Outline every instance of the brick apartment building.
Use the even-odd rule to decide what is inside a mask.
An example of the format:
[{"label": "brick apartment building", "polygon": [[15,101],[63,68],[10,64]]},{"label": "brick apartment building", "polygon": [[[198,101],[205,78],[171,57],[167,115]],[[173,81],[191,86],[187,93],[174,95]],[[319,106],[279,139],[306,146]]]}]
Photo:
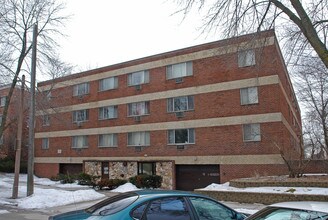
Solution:
[{"label": "brick apartment building", "polygon": [[163,188],[190,190],[206,186],[212,183],[222,183],[234,178],[262,175],[285,174],[287,170],[279,152],[279,148],[291,157],[297,152],[301,128],[300,111],[274,31],[271,30],[191,47],[138,59],[39,83],[38,87],[42,92],[47,107],[37,111],[35,150],[35,174],[44,177],[50,177],[60,173],[84,172],[104,178],[125,178],[144,173],[161,175],[163,179]]},{"label": "brick apartment building", "polygon": [[[7,115],[6,124],[5,126],[6,128],[3,134],[0,138],[0,158],[7,157],[7,156],[11,157],[15,157],[15,150],[17,137],[18,117],[18,110],[20,105],[19,100],[20,102],[20,93],[21,89],[17,85],[14,89]],[[4,85],[0,87],[0,124],[1,124],[6,100],[9,93],[10,87],[12,85]],[[27,123],[26,117],[23,124],[22,145],[22,159],[25,160],[27,159],[27,150],[28,136]],[[24,96],[28,97],[28,93],[26,91]],[[25,103],[26,109],[28,109],[27,103]],[[27,101],[26,97],[24,101]]]}]

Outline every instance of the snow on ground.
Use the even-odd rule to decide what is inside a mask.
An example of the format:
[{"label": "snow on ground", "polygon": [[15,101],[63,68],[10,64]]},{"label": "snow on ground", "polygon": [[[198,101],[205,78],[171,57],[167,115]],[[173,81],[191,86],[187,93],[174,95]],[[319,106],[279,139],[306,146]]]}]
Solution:
[{"label": "snow on ground", "polygon": [[219,191],[231,191],[246,192],[267,193],[282,193],[297,194],[318,195],[328,195],[328,188],[324,188],[306,187],[257,187],[241,188],[237,188],[229,186],[229,183],[222,184],[218,184],[212,183],[212,184],[200,190]]},{"label": "snow on ground", "polygon": [[[27,197],[26,195],[27,189],[26,185],[27,181],[27,174],[21,174],[19,180],[18,199],[11,199],[13,186],[14,174],[8,174],[0,173],[0,205],[13,206],[17,206],[18,208],[29,209],[40,209],[50,207],[55,207],[82,202],[97,200],[105,197],[104,195],[87,186],[81,186],[75,183],[71,184],[62,184],[59,182],[52,181],[46,178],[42,178],[34,177],[34,195]],[[214,183],[200,190],[234,191],[251,192],[260,192],[302,194],[323,195],[328,195],[328,188],[297,187],[271,187],[237,188],[229,186],[229,183],[221,184],[214,184]],[[114,192],[125,192],[135,190],[139,189],[131,183],[127,183],[111,191]],[[259,210],[255,210],[243,206],[247,208],[238,208],[235,210],[246,213],[252,214]],[[8,212],[8,211],[0,209],[0,215]]]},{"label": "snow on ground", "polygon": [[[10,174],[0,173],[0,205],[15,206],[19,208],[26,209],[40,209],[50,207],[54,207],[81,202],[97,200],[102,198],[106,196],[97,192],[93,189],[88,186],[82,186],[75,183],[69,184],[62,184],[58,181],[52,181],[46,178],[42,178],[34,177],[34,194],[28,197],[26,196],[27,190],[27,174],[21,174],[19,178],[18,199],[12,199],[12,194],[14,178],[14,174]],[[131,183],[127,183],[113,190],[113,192],[125,192],[139,189]],[[0,209],[0,214],[6,213],[6,211]]]}]

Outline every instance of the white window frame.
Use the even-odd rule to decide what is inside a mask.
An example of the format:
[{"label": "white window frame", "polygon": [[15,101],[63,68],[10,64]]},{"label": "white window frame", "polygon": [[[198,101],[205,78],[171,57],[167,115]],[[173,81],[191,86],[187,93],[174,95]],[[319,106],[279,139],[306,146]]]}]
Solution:
[{"label": "white window frame", "polygon": [[238,67],[243,67],[254,66],[256,63],[255,50],[253,49],[247,49],[249,50],[244,50],[238,51]]},{"label": "white window frame", "polygon": [[0,107],[4,107],[6,102],[7,96],[4,96],[0,97]]},{"label": "white window frame", "polygon": [[90,88],[90,86],[88,82],[84,83],[83,83],[76,85],[74,85],[73,90],[73,96],[81,96],[89,94]]},{"label": "white window frame", "polygon": [[98,118],[99,120],[114,119],[118,117],[118,113],[117,108],[119,107],[115,106],[106,106],[104,107],[100,107],[98,111]]},{"label": "white window frame", "polygon": [[112,133],[108,134],[99,134],[98,137],[98,147],[100,148],[113,147],[117,147],[118,145],[118,138],[116,133]]},{"label": "white window frame", "polygon": [[149,71],[147,70],[143,70],[141,71],[130,73],[128,75],[128,86],[134,86],[143,84],[148,83],[149,83]]},{"label": "white window frame", "polygon": [[89,143],[88,142],[88,136],[86,135],[81,135],[79,136],[73,136],[72,139],[72,148],[76,149],[87,148],[88,148]]},{"label": "white window frame", "polygon": [[130,146],[150,146],[150,132],[148,131],[142,131],[138,132],[129,132],[127,136],[127,145]]},{"label": "white window frame", "polygon": [[50,115],[46,114],[47,115],[42,115],[42,126],[50,126]]},{"label": "white window frame", "polygon": [[243,141],[246,142],[257,142],[261,141],[261,128],[259,123],[255,123],[253,124],[244,124],[243,127]]},{"label": "white window frame", "polygon": [[150,113],[150,103],[149,101],[146,101],[142,102],[128,103],[128,108],[127,113],[128,111],[128,117],[135,116],[149,115]]},{"label": "white window frame", "polygon": [[89,110],[87,109],[83,109],[85,110],[78,110],[73,112],[73,123],[88,121],[89,117]]},{"label": "white window frame", "polygon": [[99,80],[99,91],[105,91],[114,89],[118,88],[118,77],[114,76],[116,77],[110,77],[102,79]]},{"label": "white window frame", "polygon": [[49,138],[42,138],[42,144],[41,148],[45,150],[45,149],[49,149]]},{"label": "white window frame", "polygon": [[259,102],[258,99],[258,87],[247,87],[249,88],[244,88],[240,89],[240,95],[241,105],[245,105],[256,104]]},{"label": "white window frame", "polygon": [[[167,112],[181,112],[194,110],[194,96],[179,96],[181,97],[168,98],[167,101]],[[178,108],[177,104],[183,105],[181,104],[185,103],[186,109],[176,109]],[[182,100],[184,101],[181,101]]]},{"label": "white window frame", "polygon": [[[176,129],[168,130],[167,135],[168,139],[168,144],[171,145],[180,145],[191,144],[195,144],[195,130],[194,128],[191,128],[187,129]],[[177,142],[176,137],[176,133],[183,130],[186,130],[187,132],[187,138],[188,140],[186,142],[182,143]]]},{"label": "white window frame", "polygon": [[193,65],[192,61],[187,61],[189,62],[185,62],[169,65],[166,68],[166,78],[167,80],[171,79],[180,78],[193,75]]}]

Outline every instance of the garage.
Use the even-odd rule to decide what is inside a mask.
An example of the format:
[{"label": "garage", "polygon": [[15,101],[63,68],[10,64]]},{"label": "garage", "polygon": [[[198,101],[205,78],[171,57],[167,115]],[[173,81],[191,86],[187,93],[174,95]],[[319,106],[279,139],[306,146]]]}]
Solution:
[{"label": "garage", "polygon": [[63,174],[78,174],[82,172],[83,171],[82,164],[60,164],[60,173]]},{"label": "garage", "polygon": [[211,184],[212,183],[220,183],[220,180],[219,165],[215,164],[217,165],[176,165],[176,189],[181,190],[192,191],[195,189],[199,188],[203,188]]}]

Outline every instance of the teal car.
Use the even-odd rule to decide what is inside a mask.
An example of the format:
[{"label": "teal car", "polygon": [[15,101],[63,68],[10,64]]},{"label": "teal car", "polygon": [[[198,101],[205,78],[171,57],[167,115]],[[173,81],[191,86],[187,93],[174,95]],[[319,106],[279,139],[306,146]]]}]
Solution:
[{"label": "teal car", "polygon": [[142,190],[138,191],[135,191],[123,193],[106,199],[98,203],[87,209],[69,212],[49,217],[50,220],[80,220],[84,219],[93,220],[242,220],[246,218],[246,215],[238,212],[216,201],[209,197],[189,192],[157,190]]}]

